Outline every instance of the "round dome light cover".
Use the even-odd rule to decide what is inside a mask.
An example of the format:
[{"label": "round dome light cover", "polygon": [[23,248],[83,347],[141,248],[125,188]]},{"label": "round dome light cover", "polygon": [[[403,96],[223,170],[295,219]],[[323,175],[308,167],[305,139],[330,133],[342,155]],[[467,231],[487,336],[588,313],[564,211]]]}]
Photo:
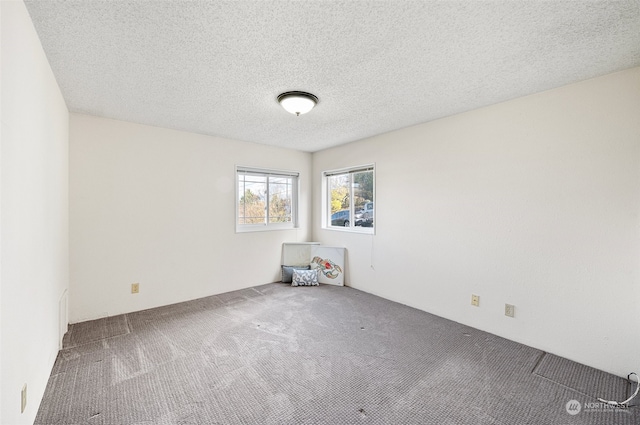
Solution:
[{"label": "round dome light cover", "polygon": [[318,98],[314,95],[309,93],[298,91],[291,91],[280,94],[277,99],[278,101],[285,110],[290,113],[298,116],[309,112],[318,102]]}]

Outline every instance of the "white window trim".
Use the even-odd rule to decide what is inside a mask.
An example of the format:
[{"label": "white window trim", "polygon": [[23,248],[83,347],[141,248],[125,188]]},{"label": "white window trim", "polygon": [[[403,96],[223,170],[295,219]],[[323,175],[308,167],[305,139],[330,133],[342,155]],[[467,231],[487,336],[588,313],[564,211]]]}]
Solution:
[{"label": "white window trim", "polygon": [[[294,229],[299,228],[298,210],[299,212],[299,183],[300,173],[296,171],[277,170],[273,169],[259,168],[236,165],[234,177],[235,179],[235,208],[234,213],[235,229],[236,233],[283,230]],[[292,200],[292,221],[288,223],[275,223],[247,224],[238,224],[239,197],[239,187],[238,172],[253,173],[260,175],[287,177],[293,177]]]},{"label": "white window trim", "polygon": [[[374,210],[374,216],[376,209],[376,163],[356,166],[322,171],[322,212],[321,216],[322,222],[321,226],[323,230],[329,230],[341,232],[355,233],[375,235],[376,231],[375,219],[373,227],[369,227],[351,226],[347,228],[340,226],[332,226],[329,222],[330,218],[329,207],[328,177],[335,175],[350,173],[354,173],[360,171],[372,170],[374,174],[373,182]],[[350,217],[355,217],[354,205],[350,202]]]}]

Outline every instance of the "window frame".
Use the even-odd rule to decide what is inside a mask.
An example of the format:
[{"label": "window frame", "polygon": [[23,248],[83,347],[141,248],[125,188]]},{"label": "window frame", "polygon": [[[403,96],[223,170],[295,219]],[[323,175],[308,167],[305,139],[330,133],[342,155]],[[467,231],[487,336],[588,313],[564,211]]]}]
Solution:
[{"label": "window frame", "polygon": [[[235,165],[235,209],[234,213],[235,217],[235,229],[236,233],[282,230],[294,229],[299,228],[299,186],[300,173],[296,171],[279,170]],[[240,193],[240,176],[246,174],[266,177],[266,188],[267,192],[265,210],[265,223],[243,224],[239,223]],[[280,223],[269,223],[269,203],[270,199],[269,188],[269,177],[275,177],[280,178],[284,177],[292,179],[291,200],[291,221]]]},{"label": "window frame", "polygon": [[[369,164],[330,170],[326,170],[322,172],[322,229],[346,232],[366,234],[375,234],[376,230],[375,220],[376,202],[376,176],[375,163]],[[354,181],[353,180],[356,173],[370,170],[373,174],[372,200],[366,202],[373,202],[373,214],[374,218],[373,225],[369,227],[355,226],[355,220],[350,220],[350,227],[338,226],[331,225],[331,192],[329,188],[330,177],[347,174],[349,174],[349,217],[355,217],[355,204],[350,200],[353,200]]]}]

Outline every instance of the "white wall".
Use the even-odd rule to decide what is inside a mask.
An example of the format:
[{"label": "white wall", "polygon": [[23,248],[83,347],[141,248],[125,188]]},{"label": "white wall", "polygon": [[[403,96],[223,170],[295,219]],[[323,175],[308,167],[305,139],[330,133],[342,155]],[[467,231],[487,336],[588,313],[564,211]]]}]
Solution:
[{"label": "white wall", "polygon": [[[320,214],[314,215],[313,238],[327,244],[348,247],[348,280],[351,286],[622,376],[640,368],[640,344],[636,337],[640,316],[640,67],[386,134],[314,154],[313,211],[321,211],[321,170],[376,162],[376,236],[356,234],[321,229]],[[516,305],[516,319],[504,317],[504,302]],[[481,296],[480,308],[469,305],[472,292]]]},{"label": "white wall", "polygon": [[[282,242],[306,241],[310,236],[310,186],[311,154],[301,152],[77,114],[70,115],[70,322],[76,322],[164,305],[271,282],[278,280]],[[300,229],[245,233],[235,233],[235,165],[299,171],[301,175]],[[140,293],[132,296],[129,285],[140,282]]]},{"label": "white wall", "polygon": [[[0,5],[2,46],[1,105],[1,152],[0,227],[1,231],[0,316],[0,424],[33,424],[60,343],[59,324],[59,302],[68,287],[68,111],[24,4],[16,1],[1,1]],[[20,391],[26,382],[28,398],[25,413],[20,413]]]}]

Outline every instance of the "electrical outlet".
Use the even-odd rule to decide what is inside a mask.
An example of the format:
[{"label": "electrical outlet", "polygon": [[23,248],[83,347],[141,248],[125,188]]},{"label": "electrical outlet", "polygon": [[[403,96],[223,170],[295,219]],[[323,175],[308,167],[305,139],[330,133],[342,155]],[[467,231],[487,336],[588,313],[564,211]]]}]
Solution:
[{"label": "electrical outlet", "polygon": [[505,304],[505,315],[513,318],[515,313],[515,306],[510,304]]},{"label": "electrical outlet", "polygon": [[139,283],[132,283],[131,286],[131,292],[132,294],[136,294],[139,293]]},{"label": "electrical outlet", "polygon": [[479,306],[479,296],[474,294],[472,294],[471,301],[471,305],[474,306]]},{"label": "electrical outlet", "polygon": [[27,384],[25,383],[21,391],[21,413],[24,413],[25,407],[26,409],[27,399]]}]

